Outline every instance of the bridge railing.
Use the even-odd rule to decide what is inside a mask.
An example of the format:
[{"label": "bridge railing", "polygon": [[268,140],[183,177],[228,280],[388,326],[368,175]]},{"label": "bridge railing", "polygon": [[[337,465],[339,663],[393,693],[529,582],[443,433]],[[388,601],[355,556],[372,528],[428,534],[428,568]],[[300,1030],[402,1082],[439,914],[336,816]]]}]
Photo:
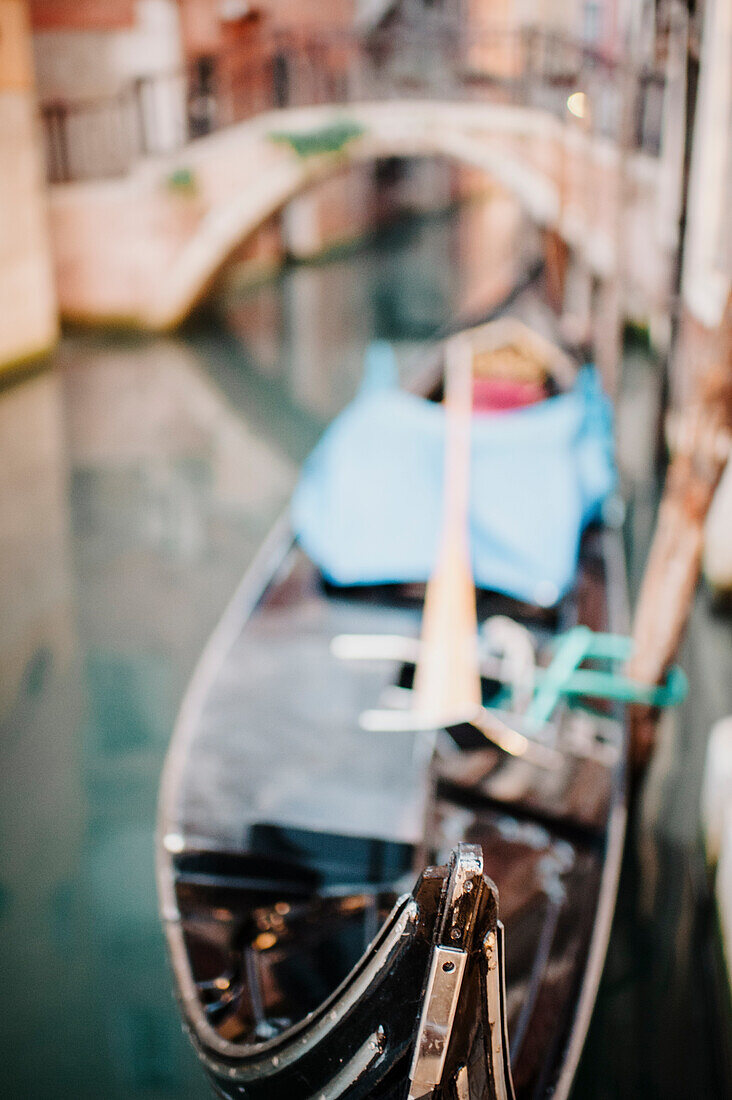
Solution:
[{"label": "bridge railing", "polygon": [[448,31],[439,35],[419,32],[320,35],[273,34],[213,59],[203,59],[186,68],[140,78],[113,95],[92,100],[47,102],[41,108],[49,180],[54,183],[125,175],[142,157],[178,150],[196,138],[273,109],[313,105],[415,98],[518,104],[541,109],[566,119],[576,92],[574,109],[587,132],[602,134],[632,150],[659,152],[664,81],[659,71],[631,67],[564,36],[533,29],[511,31]]}]

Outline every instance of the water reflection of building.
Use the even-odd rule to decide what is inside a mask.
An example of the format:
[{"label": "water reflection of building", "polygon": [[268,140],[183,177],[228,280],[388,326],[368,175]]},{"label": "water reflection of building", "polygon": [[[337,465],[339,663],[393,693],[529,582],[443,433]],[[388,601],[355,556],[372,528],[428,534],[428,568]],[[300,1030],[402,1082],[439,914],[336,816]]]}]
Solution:
[{"label": "water reflection of building", "polygon": [[245,423],[201,372],[194,354],[172,341],[105,352],[81,341],[68,346],[58,370],[35,376],[0,393],[0,664],[3,670],[0,700],[0,825],[3,841],[0,869],[0,937],[3,943],[4,1007],[3,1094],[35,1100],[56,1094],[84,1100],[205,1096],[167,992],[169,980],[157,918],[151,831],[160,765],[180,696],[202,645],[249,557],[288,495],[294,467],[271,448],[261,428]]},{"label": "water reflection of building", "polygon": [[83,866],[74,887],[89,909],[91,952],[95,962],[96,1010],[102,1032],[104,1095],[125,1100],[132,1095],[191,1097],[206,1095],[162,991],[169,981],[157,923],[151,831],[160,765],[178,702],[204,640],[233,589],[241,569],[281,507],[292,482],[292,467],[274,452],[258,428],[240,419],[199,369],[195,355],[177,342],[162,342],[113,351],[75,346],[64,365],[64,403],[70,476],[77,590],[76,603],[88,704],[83,734],[86,822]]},{"label": "water reflection of building", "polygon": [[[58,1073],[47,1064],[52,1059],[64,1066],[63,1047],[70,1037],[62,1021],[82,1011],[86,992],[79,978],[80,951],[67,937],[68,922],[86,918],[76,910],[69,887],[75,875],[84,828],[83,795],[80,778],[80,748],[77,733],[84,711],[81,663],[73,605],[74,591],[67,497],[67,474],[60,379],[46,373],[28,379],[0,393],[0,670],[0,830],[3,839],[0,856],[0,935],[3,977],[3,1064],[0,1076],[10,1082],[4,1094],[35,1096],[56,1091]],[[49,1034],[44,1059],[38,1059],[33,1037]],[[60,1026],[48,1034],[48,1017],[59,1020]]]}]

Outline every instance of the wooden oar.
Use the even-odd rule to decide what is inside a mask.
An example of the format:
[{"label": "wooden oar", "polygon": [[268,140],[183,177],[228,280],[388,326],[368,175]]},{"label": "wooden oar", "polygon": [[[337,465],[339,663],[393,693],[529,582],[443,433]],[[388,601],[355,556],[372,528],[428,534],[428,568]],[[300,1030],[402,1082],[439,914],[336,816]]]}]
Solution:
[{"label": "wooden oar", "polygon": [[[500,717],[482,706],[475,589],[470,557],[469,514],[473,372],[472,343],[460,335],[447,343],[444,404],[446,421],[442,525],[436,565],[426,587],[420,642],[408,639],[409,655],[416,654],[414,683],[408,708],[401,710],[367,710],[360,715],[361,728],[376,732],[429,731],[470,721],[489,741],[510,755],[520,757],[543,768],[557,768],[562,761],[557,751],[535,742],[507,725]],[[364,656],[362,648],[348,641],[338,646],[341,656]],[[373,656],[373,638],[367,650]],[[378,648],[380,658],[389,650]]]},{"label": "wooden oar", "polygon": [[434,716],[438,726],[449,716],[469,715],[481,706],[481,685],[478,658],[475,588],[470,559],[469,514],[472,401],[472,347],[468,340],[458,337],[447,343],[446,355],[444,407],[446,424],[442,527],[436,566],[427,584],[423,614],[419,659],[415,670],[413,708],[419,715]]}]

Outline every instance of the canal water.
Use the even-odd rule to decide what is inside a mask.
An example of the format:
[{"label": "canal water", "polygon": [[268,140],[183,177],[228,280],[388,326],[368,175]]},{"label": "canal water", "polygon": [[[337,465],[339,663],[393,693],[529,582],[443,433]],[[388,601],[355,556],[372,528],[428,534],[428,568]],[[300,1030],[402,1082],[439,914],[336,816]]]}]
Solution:
[{"label": "canal water", "polygon": [[[192,322],[180,338],[68,334],[48,367],[6,386],[0,393],[0,831],[0,926],[2,961],[0,1095],[15,1100],[202,1100],[210,1095],[176,1011],[156,905],[153,841],[158,781],[172,723],[197,657],[248,562],[289,497],[300,464],[327,422],[355,391],[365,347],[374,336],[394,340],[401,363],[409,363],[434,329],[453,320],[467,293],[450,261],[468,215],[463,210],[382,232],[364,249],[317,266],[292,265],[280,277],[246,294],[229,294],[217,313]],[[638,874],[634,855],[629,862],[609,973],[576,1096],[580,1097],[716,1096],[703,1026],[687,1052],[702,1084],[698,1091],[661,1092],[658,1065],[645,1066],[638,1036],[639,1011],[645,1034],[659,1035],[646,1017],[658,1007],[643,1000],[657,934],[688,958],[690,934],[648,919],[639,934],[635,898]],[[674,875],[674,860],[660,856],[659,866]],[[663,977],[676,989],[672,967]]]}]

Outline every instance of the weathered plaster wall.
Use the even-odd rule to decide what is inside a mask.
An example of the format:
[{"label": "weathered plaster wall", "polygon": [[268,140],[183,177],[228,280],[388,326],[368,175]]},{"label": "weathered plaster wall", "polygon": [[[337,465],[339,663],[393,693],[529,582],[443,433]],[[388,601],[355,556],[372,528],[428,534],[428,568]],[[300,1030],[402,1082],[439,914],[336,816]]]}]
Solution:
[{"label": "weathered plaster wall", "polygon": [[25,0],[4,0],[0,5],[0,367],[37,355],[48,348],[55,340],[57,329],[56,306],[47,217],[45,180],[38,142],[38,132],[34,101],[28,13]]},{"label": "weathered plaster wall", "polygon": [[131,25],[100,29],[61,26],[51,29],[43,28],[34,33],[33,42],[39,99],[43,102],[61,99],[73,102],[90,97],[116,94],[135,78],[173,71],[182,63],[182,52],[178,6],[175,0],[136,0],[134,7],[134,21]]}]

